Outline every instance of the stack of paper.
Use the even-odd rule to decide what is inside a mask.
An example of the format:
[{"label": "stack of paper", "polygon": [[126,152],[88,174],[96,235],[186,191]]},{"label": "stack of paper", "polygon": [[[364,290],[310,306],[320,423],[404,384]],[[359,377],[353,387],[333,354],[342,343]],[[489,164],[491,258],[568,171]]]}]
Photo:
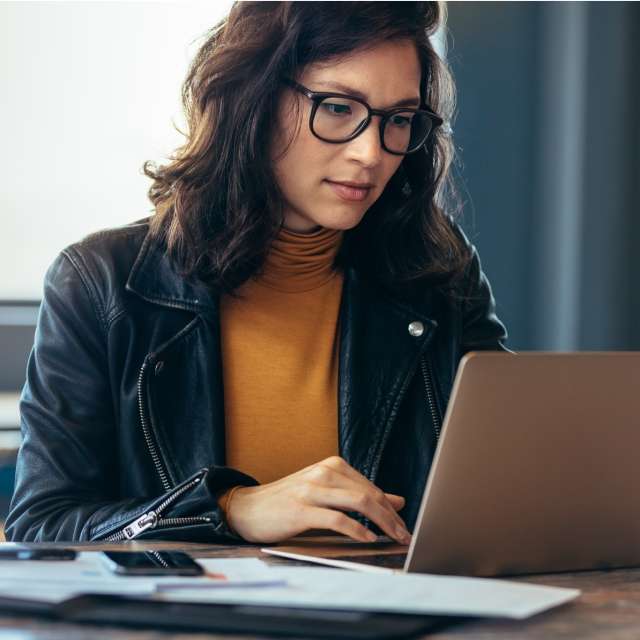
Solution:
[{"label": "stack of paper", "polygon": [[150,596],[165,601],[181,601],[243,604],[421,614],[441,614],[516,618],[521,619],[570,601],[579,595],[579,590],[548,587],[503,580],[419,574],[389,573],[364,573],[334,568],[328,568],[270,565],[256,558],[197,559],[207,573],[204,577],[124,577],[110,573],[97,552],[82,552],[75,561],[0,561],[0,596],[50,602],[58,602],[83,593],[107,593]]},{"label": "stack of paper", "polygon": [[271,566],[270,573],[286,581],[286,585],[264,589],[220,590],[201,592],[185,589],[179,593],[168,590],[161,595],[163,599],[172,600],[281,606],[289,606],[433,615],[440,614],[515,618],[522,619],[573,600],[580,594],[579,590],[536,585],[497,579],[421,574],[375,574],[336,569],[276,566]]}]

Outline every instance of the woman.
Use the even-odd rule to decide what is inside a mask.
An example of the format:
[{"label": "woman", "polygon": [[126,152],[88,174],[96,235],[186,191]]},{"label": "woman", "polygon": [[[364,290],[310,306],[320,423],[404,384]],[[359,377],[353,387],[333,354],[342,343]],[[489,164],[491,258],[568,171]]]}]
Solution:
[{"label": "woman", "polygon": [[506,331],[494,314],[494,301],[476,253],[444,207],[453,144],[446,126],[454,108],[452,80],[429,41],[443,17],[437,3],[239,3],[211,33],[192,64],[182,92],[189,125],[185,144],[165,167],[146,166],[155,215],[130,225],[97,233],[63,250],[48,271],[35,340],[21,401],[23,439],[6,533],[10,540],[120,540],[128,538],[273,542],[313,529],[331,530],[365,542],[381,532],[404,544],[409,541],[457,365],[465,351],[503,348]]}]

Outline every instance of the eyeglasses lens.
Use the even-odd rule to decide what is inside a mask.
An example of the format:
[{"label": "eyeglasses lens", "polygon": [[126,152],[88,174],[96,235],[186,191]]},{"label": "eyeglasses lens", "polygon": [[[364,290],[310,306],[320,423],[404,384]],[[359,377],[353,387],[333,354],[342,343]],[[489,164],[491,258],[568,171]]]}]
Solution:
[{"label": "eyeglasses lens", "polygon": [[314,121],[314,130],[320,136],[332,141],[341,141],[350,137],[366,119],[368,114],[365,106],[356,101],[334,97],[330,97],[320,102],[316,111]]},{"label": "eyeglasses lens", "polygon": [[431,120],[428,115],[417,112],[406,111],[394,113],[385,123],[384,136],[384,141],[387,148],[392,151],[400,153],[412,152],[423,144],[430,132],[431,128]]},{"label": "eyeglasses lens", "polygon": [[[361,128],[368,115],[366,107],[359,102],[345,98],[329,97],[320,102],[315,113],[313,124],[314,132],[323,139],[334,142],[342,142],[348,139]],[[418,112],[407,111],[394,113],[385,121],[384,136],[385,146],[391,151],[399,153],[408,153],[421,146],[426,139],[431,129],[431,118],[426,114]]]}]

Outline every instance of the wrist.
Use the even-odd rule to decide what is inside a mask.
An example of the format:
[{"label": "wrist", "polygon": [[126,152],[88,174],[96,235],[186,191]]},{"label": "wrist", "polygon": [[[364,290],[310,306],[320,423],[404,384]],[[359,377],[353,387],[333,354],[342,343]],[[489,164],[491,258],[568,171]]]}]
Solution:
[{"label": "wrist", "polygon": [[239,535],[232,524],[231,513],[231,503],[234,495],[237,490],[243,487],[243,485],[237,485],[226,490],[219,495],[217,500],[218,504],[222,511],[226,522],[230,530],[237,535]]}]

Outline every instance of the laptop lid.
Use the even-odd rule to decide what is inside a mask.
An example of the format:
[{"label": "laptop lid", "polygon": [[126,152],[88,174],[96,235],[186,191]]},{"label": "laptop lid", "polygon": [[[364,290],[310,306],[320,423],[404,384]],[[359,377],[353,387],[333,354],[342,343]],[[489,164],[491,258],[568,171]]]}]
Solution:
[{"label": "laptop lid", "polygon": [[458,368],[439,443],[423,497],[406,563],[405,571],[486,576],[607,568],[640,565],[640,463],[640,352],[523,353],[479,352],[465,355]]}]

